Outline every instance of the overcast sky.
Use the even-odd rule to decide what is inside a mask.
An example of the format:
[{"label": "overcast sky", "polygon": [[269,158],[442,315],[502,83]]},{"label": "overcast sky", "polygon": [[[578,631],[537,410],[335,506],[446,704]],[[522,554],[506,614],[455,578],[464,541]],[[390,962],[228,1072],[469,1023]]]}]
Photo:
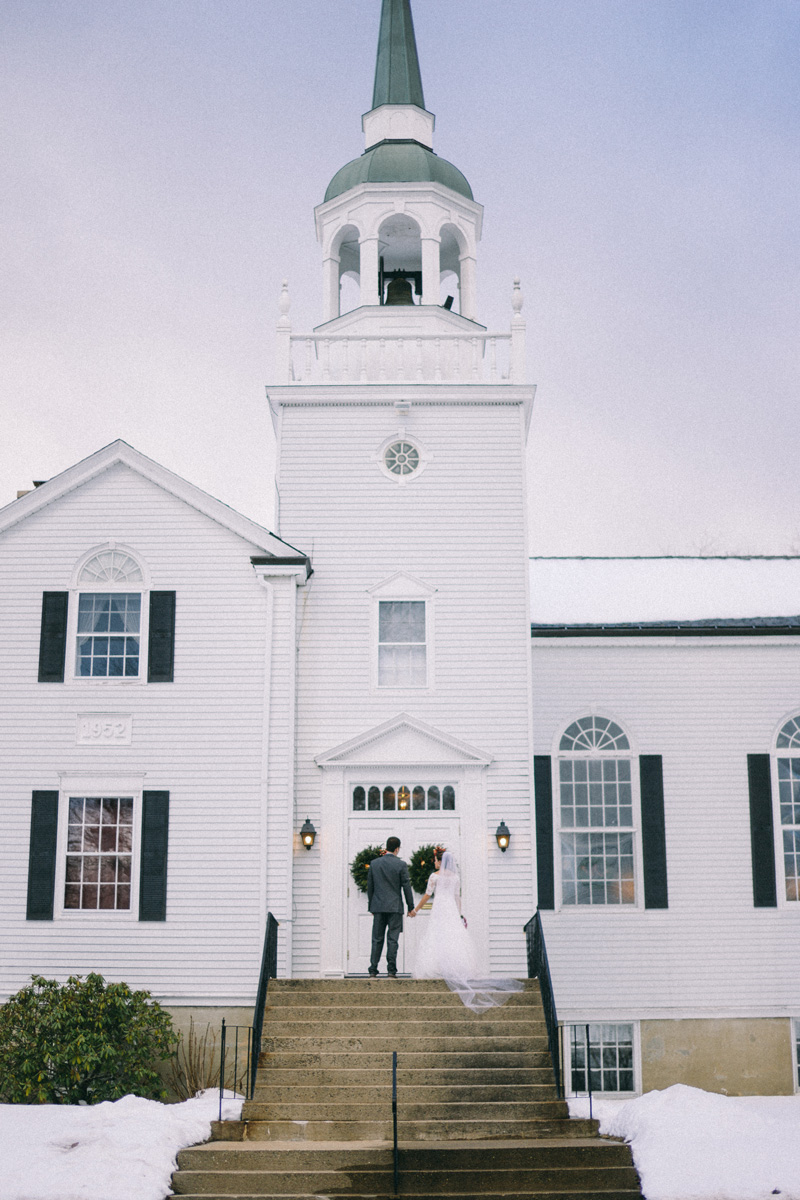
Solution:
[{"label": "overcast sky", "polygon": [[[800,191],[800,0],[412,0],[427,108],[437,114],[436,151],[463,170],[487,213],[478,267],[480,320],[498,329],[509,326],[511,279],[522,276],[536,405],[531,434],[531,551],[538,554],[631,554],[800,551],[800,470],[798,210]],[[321,271],[312,214],[335,170],[364,149],[359,118],[370,107],[380,1],[364,0],[4,0],[0,22],[0,247],[2,251],[0,505],[118,437],[260,522],[272,525],[273,440],[263,391],[271,376],[279,282],[289,278],[294,329],[304,330],[321,321]]]}]

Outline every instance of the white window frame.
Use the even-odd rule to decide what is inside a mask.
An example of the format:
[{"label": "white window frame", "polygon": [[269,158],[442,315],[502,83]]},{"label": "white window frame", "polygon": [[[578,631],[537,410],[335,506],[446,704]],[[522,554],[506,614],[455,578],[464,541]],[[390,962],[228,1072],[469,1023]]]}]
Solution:
[{"label": "white window frame", "polygon": [[[96,772],[73,773],[61,772],[60,776],[54,913],[56,919],[110,923],[138,922],[141,848],[141,822],[144,773],[130,774],[115,774]],[[133,801],[133,829],[131,863],[131,902],[129,910],[89,909],[72,909],[64,906],[68,836],[69,801],[71,797],[111,798],[118,797],[131,797]]]},{"label": "white window frame", "polygon": [[794,719],[800,723],[800,712],[796,708],[781,720],[773,736],[770,758],[770,771],[773,811],[773,831],[775,876],[777,907],[800,913],[800,900],[789,900],[786,895],[786,880],[784,862],[783,835],[784,829],[798,829],[798,826],[783,826],[781,822],[780,800],[779,759],[797,759],[800,764],[800,748],[778,747],[777,740],[785,726]]},{"label": "white window frame", "polygon": [[632,1091],[615,1091],[593,1090],[593,1095],[611,1098],[616,1097],[627,1099],[640,1095],[642,1090],[641,1073],[641,1035],[640,1020],[616,1016],[610,1019],[599,1018],[592,1016],[581,1019],[572,1019],[561,1022],[564,1042],[564,1092],[567,1097],[586,1096],[586,1092],[575,1093],[572,1089],[571,1027],[576,1026],[581,1029],[588,1025],[628,1025],[632,1026],[633,1074],[634,1087]]},{"label": "white window frame", "polygon": [[800,1094],[800,1017],[795,1017],[790,1020],[791,1030],[791,1040],[792,1070],[794,1085],[794,1092]]},{"label": "white window frame", "polygon": [[[640,912],[644,907],[644,889],[641,835],[641,810],[638,753],[628,727],[609,712],[585,708],[576,715],[561,724],[553,743],[551,760],[552,768],[554,851],[554,877],[556,912],[585,915],[590,912],[611,913]],[[566,904],[563,899],[563,881],[561,836],[582,833],[631,833],[633,841],[634,869],[633,873],[635,897],[633,903],[606,904]],[[580,827],[562,826],[561,809],[560,765],[562,761],[590,760],[588,759],[629,759],[631,767],[632,827],[592,826]],[[574,722],[589,716],[594,716],[617,724],[629,741],[629,750],[612,749],[608,750],[560,751],[561,739]]]},{"label": "white window frame", "polygon": [[[414,577],[399,573],[368,591],[371,601],[371,689],[382,694],[389,692],[414,694],[434,688],[435,649],[434,630],[435,608],[434,604],[435,590]],[[382,601],[395,602],[425,602],[426,672],[425,682],[417,685],[394,686],[379,683],[379,657],[381,644],[379,640],[379,619],[380,605]]]},{"label": "white window frame", "polygon": [[[129,547],[115,542],[108,542],[93,548],[81,557],[73,573],[69,596],[67,628],[67,668],[64,678],[82,687],[99,685],[104,687],[137,686],[147,683],[147,671],[149,640],[149,603],[150,585],[149,574],[139,554]],[[77,648],[80,595],[140,594],[139,669],[137,676],[83,676],[79,674]],[[80,577],[85,567],[95,556],[110,550],[115,550],[135,560],[142,573],[142,579],[139,583],[102,581],[90,585],[80,583]]]},{"label": "white window frame", "polygon": [[[377,463],[383,475],[388,479],[401,486],[415,482],[421,477],[426,467],[433,457],[416,436],[408,434],[405,427],[401,426],[397,431],[383,441],[373,457],[373,461]],[[401,441],[410,444],[416,451],[419,456],[419,464],[413,472],[403,475],[390,471],[385,461],[385,455],[390,446]]]}]

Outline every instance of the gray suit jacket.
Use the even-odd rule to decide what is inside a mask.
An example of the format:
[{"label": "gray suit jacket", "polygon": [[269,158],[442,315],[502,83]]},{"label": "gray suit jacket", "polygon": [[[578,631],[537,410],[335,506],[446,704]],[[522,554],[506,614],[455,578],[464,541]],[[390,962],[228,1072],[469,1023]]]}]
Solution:
[{"label": "gray suit jacket", "polygon": [[382,912],[403,912],[402,894],[404,895],[409,912],[414,906],[414,901],[407,864],[395,854],[388,853],[380,857],[372,860],[369,865],[368,876],[368,891],[369,909],[371,913]]}]

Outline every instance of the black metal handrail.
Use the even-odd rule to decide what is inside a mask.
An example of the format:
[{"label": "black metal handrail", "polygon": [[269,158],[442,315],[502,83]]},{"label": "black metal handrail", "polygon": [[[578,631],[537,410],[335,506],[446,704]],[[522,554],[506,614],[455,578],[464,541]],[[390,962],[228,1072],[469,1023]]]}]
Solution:
[{"label": "black metal handrail", "polygon": [[277,954],[278,922],[272,913],[268,912],[267,917],[259,981],[253,1018],[250,1069],[250,1096],[254,1094],[256,1076],[261,1049],[262,1031],[269,979],[277,977]]},{"label": "black metal handrail", "polygon": [[524,927],[526,938],[528,969],[528,978],[538,978],[548,1037],[548,1044],[555,1077],[558,1098],[562,1100],[563,1094],[559,1048],[559,1027],[543,930],[539,909]]}]

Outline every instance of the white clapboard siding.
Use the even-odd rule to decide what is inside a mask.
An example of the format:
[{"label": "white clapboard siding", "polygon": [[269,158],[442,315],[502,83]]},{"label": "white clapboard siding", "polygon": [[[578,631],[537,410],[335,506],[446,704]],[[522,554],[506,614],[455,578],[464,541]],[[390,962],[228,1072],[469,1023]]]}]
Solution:
[{"label": "white clapboard siding", "polygon": [[[319,404],[293,406],[289,397],[281,412],[279,483],[282,538],[313,549],[314,575],[299,608],[297,819],[309,815],[320,831],[321,774],[314,757],[405,712],[489,754],[485,839],[470,852],[489,856],[491,967],[519,973],[524,963],[523,925],[533,912],[528,648],[523,461],[524,435],[521,404],[493,404],[487,388],[482,402],[445,405],[417,404],[415,389],[410,386],[411,414],[399,415],[391,405],[347,406],[319,388]],[[373,686],[372,589],[400,571],[436,590],[433,601],[434,681],[430,690],[377,689]],[[294,971],[311,976],[320,970],[320,904],[342,904],[347,872],[338,895],[320,896],[320,854],[312,853],[296,858],[294,901]],[[401,485],[384,475],[375,459],[382,444],[402,427],[431,457],[420,477]],[[512,848],[501,856],[493,831],[502,818],[513,829]]]},{"label": "white clapboard siding", "polygon": [[[0,848],[0,905],[3,915],[0,994],[7,995],[23,985],[33,971],[58,977],[95,970],[178,1003],[233,1003],[253,1000],[259,968],[265,913],[263,866],[266,856],[263,788],[266,770],[284,808],[291,750],[284,727],[266,754],[263,744],[268,593],[257,582],[249,557],[259,549],[125,465],[118,464],[14,526],[0,536],[0,704],[0,798],[4,823]],[[144,788],[170,791],[167,922],[143,924],[123,914],[57,914],[53,922],[25,921],[31,790],[59,788],[59,772],[145,773]],[[176,591],[175,680],[158,684],[69,680],[75,646],[68,646],[65,684],[37,683],[42,591],[67,591],[77,562],[87,551],[112,539],[135,552],[148,572],[152,589]],[[132,713],[132,745],[100,748],[76,745],[76,715],[83,712]],[[286,695],[294,648],[281,646],[289,628],[294,586],[281,580],[276,592],[272,679],[278,695]]]},{"label": "white clapboard siding", "polygon": [[[589,711],[616,719],[631,736],[634,752],[663,755],[669,906],[667,911],[575,908],[544,914],[547,945],[560,1017],[673,1016],[796,1015],[800,983],[800,905],[769,909],[753,907],[747,753],[769,753],[779,723],[800,708],[800,644],[780,638],[682,638],[671,641],[599,640],[595,642],[533,639],[535,752],[553,755],[559,735],[571,720]],[[777,864],[778,896],[782,888],[782,863]]]}]

